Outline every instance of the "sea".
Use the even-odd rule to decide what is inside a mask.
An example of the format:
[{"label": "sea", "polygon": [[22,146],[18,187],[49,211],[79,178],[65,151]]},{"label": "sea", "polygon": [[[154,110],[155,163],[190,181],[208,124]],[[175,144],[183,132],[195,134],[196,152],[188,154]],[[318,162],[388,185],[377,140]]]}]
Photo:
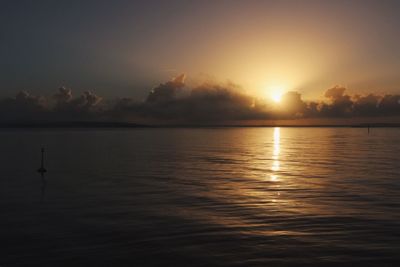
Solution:
[{"label": "sea", "polygon": [[[325,127],[213,127],[207,128],[60,129],[0,129],[0,267],[25,266],[289,266],[400,266],[400,128],[373,128]],[[48,171],[43,174],[36,172],[41,165],[41,150],[44,146],[44,168]]]}]

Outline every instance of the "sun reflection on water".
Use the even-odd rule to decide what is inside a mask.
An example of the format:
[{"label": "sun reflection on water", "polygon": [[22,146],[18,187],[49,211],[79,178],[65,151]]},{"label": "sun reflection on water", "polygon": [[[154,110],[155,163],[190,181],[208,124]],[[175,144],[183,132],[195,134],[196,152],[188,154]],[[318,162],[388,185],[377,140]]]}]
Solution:
[{"label": "sun reflection on water", "polygon": [[273,153],[272,157],[273,161],[271,168],[272,172],[273,172],[270,176],[271,181],[277,181],[280,179],[279,178],[276,172],[278,172],[280,169],[280,163],[279,159],[280,151],[280,129],[279,127],[275,127],[274,129],[273,138],[273,144],[274,146]]},{"label": "sun reflection on water", "polygon": [[277,181],[278,180],[278,176],[274,174],[271,174],[270,177],[271,181]]},{"label": "sun reflection on water", "polygon": [[279,127],[275,127],[274,130],[273,138],[274,144],[273,158],[276,160],[278,159],[280,152],[280,129]]}]

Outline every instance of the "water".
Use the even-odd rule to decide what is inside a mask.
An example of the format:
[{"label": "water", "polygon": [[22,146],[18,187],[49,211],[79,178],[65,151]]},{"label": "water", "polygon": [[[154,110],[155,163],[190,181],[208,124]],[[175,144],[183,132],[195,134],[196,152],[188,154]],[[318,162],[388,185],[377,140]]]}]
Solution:
[{"label": "water", "polygon": [[[0,135],[1,162],[0,197],[0,266],[267,266],[400,266],[400,129],[372,129],[369,136],[366,129],[346,128],[211,128],[204,129],[61,130],[1,130]],[[40,144],[46,145],[46,166],[48,170],[43,181],[36,171],[40,165]]]}]

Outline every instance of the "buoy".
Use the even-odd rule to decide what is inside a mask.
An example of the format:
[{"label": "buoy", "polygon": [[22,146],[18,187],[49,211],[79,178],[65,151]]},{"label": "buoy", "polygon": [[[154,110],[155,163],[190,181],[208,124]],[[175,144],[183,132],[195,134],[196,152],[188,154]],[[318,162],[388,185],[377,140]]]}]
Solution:
[{"label": "buoy", "polygon": [[37,170],[40,174],[44,175],[43,174],[47,172],[47,171],[44,167],[44,147],[42,147],[41,152],[41,167]]}]

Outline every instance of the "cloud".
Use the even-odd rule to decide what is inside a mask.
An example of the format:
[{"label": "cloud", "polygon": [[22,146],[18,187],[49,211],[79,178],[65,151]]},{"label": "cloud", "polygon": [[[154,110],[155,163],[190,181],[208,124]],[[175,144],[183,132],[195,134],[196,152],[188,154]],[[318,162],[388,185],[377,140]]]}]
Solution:
[{"label": "cloud", "polygon": [[80,96],[76,98],[73,98],[72,90],[61,86],[56,94],[54,94],[52,98],[48,98],[41,96],[35,96],[26,91],[19,91],[14,98],[7,98],[0,101],[0,122],[22,121],[26,122],[31,121],[45,121],[72,120],[95,119],[101,114],[97,108],[102,99],[102,98],[90,91],[86,91]]},{"label": "cloud", "polygon": [[325,97],[329,99],[330,103],[321,103],[319,107],[319,111],[321,116],[330,117],[346,117],[352,115],[353,106],[353,102],[350,96],[345,94],[346,88],[340,86],[336,86],[329,89],[325,92]]},{"label": "cloud", "polygon": [[181,112],[183,114],[183,118],[187,121],[204,122],[240,120],[259,119],[266,118],[267,114],[266,112],[262,112],[261,108],[257,106],[255,98],[240,92],[237,89],[233,84],[222,85],[206,83],[191,90],[190,96],[177,100],[180,102]]},{"label": "cloud", "polygon": [[26,91],[21,91],[16,94],[15,98],[7,98],[0,101],[0,121],[27,120],[31,120],[41,116],[46,113],[47,109],[47,105],[45,97],[32,95]]},{"label": "cloud", "polygon": [[73,98],[72,90],[64,87],[59,88],[57,93],[52,96],[55,101],[55,105],[54,110],[57,111],[66,111],[78,113],[85,112],[93,111],[98,104],[102,101],[102,97],[101,97],[90,91],[85,91],[82,95],[77,98]]},{"label": "cloud", "polygon": [[375,116],[380,114],[379,106],[381,99],[381,97],[377,95],[371,94],[367,94],[369,95],[363,96],[358,95],[354,96],[353,113],[356,116]]},{"label": "cloud", "polygon": [[177,77],[166,83],[160,85],[152,90],[151,91],[148,96],[146,100],[147,103],[154,103],[167,102],[173,100],[177,91],[178,90],[184,86],[185,78],[186,78],[185,74],[182,74]]},{"label": "cloud", "polygon": [[400,115],[400,95],[385,95],[381,100],[378,105],[378,109],[380,114],[385,115]]},{"label": "cloud", "polygon": [[66,104],[71,101],[72,97],[72,90],[64,87],[60,87],[58,90],[58,92],[53,96],[58,106],[61,106]]},{"label": "cloud", "polygon": [[283,95],[282,98],[281,102],[281,106],[284,107],[283,112],[286,118],[287,117],[291,118],[296,117],[303,117],[307,115],[308,113],[307,104],[302,100],[301,95],[300,93],[292,91],[290,91]]},{"label": "cloud", "polygon": [[285,93],[280,104],[265,100],[243,93],[240,87],[232,83],[221,84],[214,82],[206,82],[192,88],[187,88],[185,81],[186,76],[182,74],[177,77],[159,85],[149,92],[147,97],[143,102],[128,98],[105,101],[92,91],[86,91],[78,97],[74,97],[71,89],[62,87],[50,98],[32,95],[25,91],[18,92],[15,97],[0,100],[0,121],[111,121],[116,121],[163,124],[205,124],[244,123],[249,121],[341,118],[353,118],[389,116],[395,116],[400,115],[400,95],[350,95],[346,93],[346,88],[339,86],[332,87],[325,92],[325,101],[304,101],[300,93],[295,91]]},{"label": "cloud", "polygon": [[176,123],[198,123],[215,122],[233,120],[260,119],[267,114],[259,111],[256,107],[254,98],[239,92],[234,84],[221,85],[205,83],[192,89],[186,94],[182,93],[184,82],[184,74],[174,79],[153,89],[147,98],[142,104],[129,99],[120,99],[110,111],[114,118],[119,116],[123,118],[146,118],[155,121],[166,121]]},{"label": "cloud", "polygon": [[90,110],[94,108],[102,101],[102,97],[101,97],[90,91],[85,91],[79,98],[75,99],[70,102],[72,106],[76,107],[77,109],[86,111]]}]

